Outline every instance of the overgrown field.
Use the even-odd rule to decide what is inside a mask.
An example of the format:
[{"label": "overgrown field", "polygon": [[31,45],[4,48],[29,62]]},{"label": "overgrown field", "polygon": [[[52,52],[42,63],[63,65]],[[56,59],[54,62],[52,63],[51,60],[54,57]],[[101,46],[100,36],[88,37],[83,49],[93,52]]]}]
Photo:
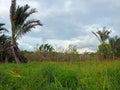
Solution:
[{"label": "overgrown field", "polygon": [[120,90],[120,62],[118,61],[82,61],[80,62],[32,62],[25,64],[17,64],[19,65],[13,64],[0,64],[0,90]]}]

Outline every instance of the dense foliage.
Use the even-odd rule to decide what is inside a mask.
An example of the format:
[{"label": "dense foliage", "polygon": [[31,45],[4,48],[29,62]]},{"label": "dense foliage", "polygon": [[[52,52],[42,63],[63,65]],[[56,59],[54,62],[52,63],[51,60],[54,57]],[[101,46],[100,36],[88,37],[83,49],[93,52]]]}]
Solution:
[{"label": "dense foliage", "polygon": [[118,61],[114,62],[106,61],[102,62],[96,61],[82,61],[80,62],[72,62],[74,63],[68,62],[63,62],[59,63],[51,62],[44,62],[36,63],[34,62],[26,64],[18,64],[20,65],[12,64],[1,64],[0,67],[0,90],[119,90],[120,88],[119,84],[120,80],[120,62]]}]

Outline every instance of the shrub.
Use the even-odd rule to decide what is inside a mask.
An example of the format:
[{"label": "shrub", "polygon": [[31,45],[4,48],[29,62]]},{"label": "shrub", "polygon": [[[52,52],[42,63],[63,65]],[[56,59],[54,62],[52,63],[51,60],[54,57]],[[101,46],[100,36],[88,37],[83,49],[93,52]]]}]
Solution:
[{"label": "shrub", "polygon": [[104,59],[108,59],[110,57],[111,53],[111,49],[110,45],[105,43],[104,41],[103,43],[99,45],[99,52],[102,58]]}]

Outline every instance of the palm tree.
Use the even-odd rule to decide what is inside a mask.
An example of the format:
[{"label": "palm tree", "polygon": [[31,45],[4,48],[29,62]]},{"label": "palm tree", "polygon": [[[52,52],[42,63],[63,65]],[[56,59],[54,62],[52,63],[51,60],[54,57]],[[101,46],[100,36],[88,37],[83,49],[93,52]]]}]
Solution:
[{"label": "palm tree", "polygon": [[10,37],[7,36],[3,34],[3,35],[0,36],[0,61],[3,62],[6,60],[7,62],[8,60],[7,58],[8,56],[7,57],[8,51],[10,47],[10,42],[9,44],[10,40],[9,42],[10,38]]},{"label": "palm tree", "polygon": [[2,33],[1,35],[2,31],[7,31],[8,33],[8,30],[2,26],[6,25],[2,23],[0,23],[0,35],[1,33],[0,38],[0,45],[3,45],[7,40],[7,36],[3,34]]},{"label": "palm tree", "polygon": [[40,51],[45,52],[52,52],[56,49],[52,48],[54,47],[49,44],[42,44],[39,48]]},{"label": "palm tree", "polygon": [[36,9],[34,8],[30,9],[30,6],[26,4],[25,6],[20,6],[22,7],[18,6],[16,9],[16,0],[11,0],[10,14],[11,28],[12,33],[11,38],[11,47],[16,63],[19,63],[20,61],[17,55],[18,51],[17,53],[15,49],[17,46],[17,39],[18,39],[28,32],[32,30],[31,29],[36,27],[38,25],[42,26],[41,22],[39,20],[29,19],[27,18],[34,13],[36,13]]},{"label": "palm tree", "polygon": [[105,59],[109,58],[111,49],[110,45],[105,42],[109,37],[110,31],[106,30],[106,27],[102,27],[104,28],[101,30],[96,29],[99,31],[95,32],[92,32],[98,39],[100,41],[100,45],[97,47],[99,48],[98,52],[100,55],[101,57],[102,55],[103,59]]},{"label": "palm tree", "polygon": [[[0,61],[3,62],[4,61],[3,58],[5,58],[5,53],[7,53],[5,49],[7,47],[6,43],[7,45],[8,40],[8,36],[7,36],[3,34],[1,35],[0,36]],[[0,23],[0,29],[0,33],[3,33],[1,31],[7,31],[8,33],[8,30],[2,26],[6,25],[2,23]]]},{"label": "palm tree", "polygon": [[108,38],[110,33],[110,31],[106,30],[106,27],[103,27],[103,30],[99,30],[96,32],[92,32],[98,39],[101,43],[105,42]]}]

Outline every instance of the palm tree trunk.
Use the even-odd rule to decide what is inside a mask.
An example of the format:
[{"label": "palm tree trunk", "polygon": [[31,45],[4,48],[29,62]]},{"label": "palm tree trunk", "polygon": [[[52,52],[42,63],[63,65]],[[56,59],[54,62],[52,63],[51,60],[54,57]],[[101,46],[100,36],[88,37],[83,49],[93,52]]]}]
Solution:
[{"label": "palm tree trunk", "polygon": [[16,4],[16,0],[11,0],[10,14],[11,25],[12,27],[11,28],[12,32],[11,43],[11,48],[14,58],[15,58],[15,62],[18,63],[20,62],[19,58],[17,57],[17,53],[15,51],[15,44],[16,46],[15,42],[17,41],[14,40],[15,32],[15,16]]},{"label": "palm tree trunk", "polygon": [[15,51],[14,44],[15,46],[13,39],[11,39],[11,48],[15,61],[17,64],[20,63],[20,62],[19,57],[18,59],[16,52]]}]

